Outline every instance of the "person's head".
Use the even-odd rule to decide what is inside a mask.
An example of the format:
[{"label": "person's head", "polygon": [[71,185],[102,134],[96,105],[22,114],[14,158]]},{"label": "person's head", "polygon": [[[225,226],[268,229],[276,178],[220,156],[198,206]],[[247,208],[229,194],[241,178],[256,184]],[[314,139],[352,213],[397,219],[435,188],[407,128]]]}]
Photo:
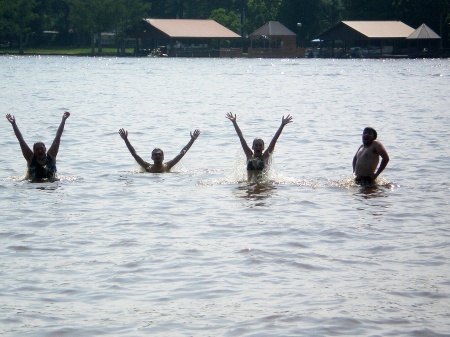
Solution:
[{"label": "person's head", "polygon": [[42,157],[46,155],[46,148],[44,143],[42,142],[36,142],[33,146],[33,151],[34,155],[38,157]]},{"label": "person's head", "polygon": [[375,129],[371,127],[366,127],[363,131],[362,138],[363,144],[370,145],[373,141],[377,139],[377,133]]},{"label": "person's head", "polygon": [[159,148],[154,148],[152,152],[152,160],[156,163],[162,163],[164,159],[164,155],[163,151]]},{"label": "person's head", "polygon": [[258,156],[262,155],[262,153],[264,150],[265,145],[263,140],[260,138],[255,138],[253,141],[252,148],[254,152],[254,155]]}]

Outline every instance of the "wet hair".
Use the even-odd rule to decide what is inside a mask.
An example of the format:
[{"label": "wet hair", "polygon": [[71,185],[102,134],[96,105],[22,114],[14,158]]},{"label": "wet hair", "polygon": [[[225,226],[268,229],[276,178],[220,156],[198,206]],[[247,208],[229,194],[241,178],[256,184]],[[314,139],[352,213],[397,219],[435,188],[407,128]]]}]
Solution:
[{"label": "wet hair", "polygon": [[256,144],[255,143],[255,142],[260,141],[261,141],[264,147],[264,140],[260,138],[255,138],[253,141],[252,145]]},{"label": "wet hair", "polygon": [[153,156],[155,152],[160,151],[164,157],[164,152],[159,148],[154,148],[152,151],[152,156]]},{"label": "wet hair", "polygon": [[39,142],[34,143],[33,148],[33,153],[35,150],[37,145],[41,145],[45,147],[45,144],[43,142],[39,141]]},{"label": "wet hair", "polygon": [[373,134],[374,135],[374,139],[377,139],[377,132],[374,128],[370,127],[366,127],[363,131],[363,133],[365,132],[369,132]]}]

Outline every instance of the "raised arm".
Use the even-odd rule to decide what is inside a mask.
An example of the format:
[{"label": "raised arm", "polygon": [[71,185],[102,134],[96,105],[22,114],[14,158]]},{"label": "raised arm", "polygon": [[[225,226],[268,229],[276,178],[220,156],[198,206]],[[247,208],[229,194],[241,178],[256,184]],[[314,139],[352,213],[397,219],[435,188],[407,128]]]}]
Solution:
[{"label": "raised arm", "polygon": [[61,122],[56,134],[55,139],[54,139],[52,144],[47,152],[51,157],[56,158],[57,155],[59,150],[60,142],[62,134],[64,130],[65,124],[65,122],[70,115],[70,113],[66,111],[63,115],[62,118]]},{"label": "raised arm", "polygon": [[285,125],[286,125],[292,122],[292,116],[289,115],[289,114],[285,117],[287,118],[282,117],[282,121],[280,126],[275,134],[268,147],[264,153],[264,157],[267,157],[274,151],[275,145]]},{"label": "raised arm", "polygon": [[16,124],[15,117],[10,115],[11,114],[7,114],[6,117],[7,119],[11,124],[13,128],[15,134],[19,142],[23,156],[27,162],[31,161],[31,160],[33,156],[33,152],[29,147],[24,140],[22,135]]},{"label": "raised arm", "polygon": [[247,159],[252,157],[253,155],[253,153],[251,149],[246,142],[241,130],[240,129],[237,123],[236,117],[236,113],[233,117],[233,115],[230,111],[226,114],[226,118],[232,121],[234,127],[239,138],[244,152],[247,158]]},{"label": "raised arm", "polygon": [[371,179],[374,180],[383,172],[387,165],[389,161],[389,156],[383,145],[379,142],[378,141],[374,141],[375,149],[376,151],[382,159],[380,164],[377,170],[374,174],[371,175]]},{"label": "raised arm", "polygon": [[181,159],[186,153],[187,152],[198,137],[200,134],[200,130],[196,129],[194,132],[190,132],[191,139],[190,140],[188,143],[175,158],[166,163],[167,169],[168,170],[169,170],[178,163]]},{"label": "raised arm", "polygon": [[128,132],[122,128],[119,131],[119,133],[121,137],[125,142],[126,145],[129,151],[139,165],[145,169],[149,167],[150,165],[149,163],[145,161],[138,155],[137,154],[134,148],[131,144],[128,139]]}]

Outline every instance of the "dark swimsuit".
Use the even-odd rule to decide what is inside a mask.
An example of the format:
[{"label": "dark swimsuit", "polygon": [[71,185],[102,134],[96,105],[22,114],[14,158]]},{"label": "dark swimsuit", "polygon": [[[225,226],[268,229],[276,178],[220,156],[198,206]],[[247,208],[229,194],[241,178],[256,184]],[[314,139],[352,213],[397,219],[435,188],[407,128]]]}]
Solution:
[{"label": "dark swimsuit", "polygon": [[359,185],[365,186],[369,186],[374,184],[374,181],[369,177],[371,176],[356,176],[355,179],[355,183]]},{"label": "dark swimsuit", "polygon": [[28,177],[33,181],[39,181],[37,180],[56,178],[56,173],[57,171],[55,161],[51,158],[49,154],[47,154],[45,160],[45,164],[43,165],[38,162],[34,155],[28,168]]},{"label": "dark swimsuit", "polygon": [[250,159],[247,163],[247,171],[260,171],[264,170],[265,166],[264,160],[263,159],[253,158],[254,159]]}]

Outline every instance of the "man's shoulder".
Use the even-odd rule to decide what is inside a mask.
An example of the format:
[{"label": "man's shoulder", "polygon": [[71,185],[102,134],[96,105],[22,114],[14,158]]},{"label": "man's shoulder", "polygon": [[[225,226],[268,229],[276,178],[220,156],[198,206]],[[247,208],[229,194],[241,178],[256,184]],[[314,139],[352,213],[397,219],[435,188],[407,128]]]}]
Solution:
[{"label": "man's shoulder", "polygon": [[383,144],[379,141],[378,140],[374,140],[372,144],[372,145],[375,149],[379,149],[384,148]]}]

